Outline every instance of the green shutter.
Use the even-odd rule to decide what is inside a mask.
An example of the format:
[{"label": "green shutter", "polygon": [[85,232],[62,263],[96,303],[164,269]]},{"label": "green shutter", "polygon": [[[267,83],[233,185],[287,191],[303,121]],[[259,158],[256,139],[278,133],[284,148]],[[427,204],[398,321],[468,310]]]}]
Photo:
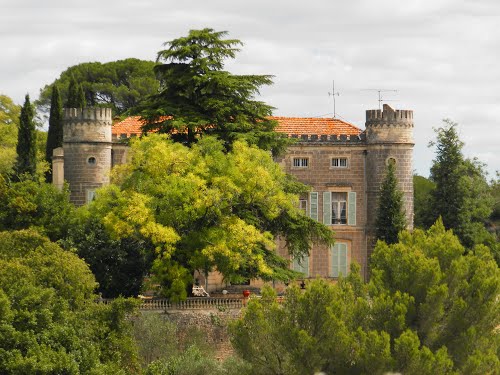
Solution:
[{"label": "green shutter", "polygon": [[343,275],[343,276],[347,276],[348,271],[347,264],[347,244],[345,243],[340,243],[339,246],[339,273]]},{"label": "green shutter", "polygon": [[332,253],[331,262],[332,262],[331,267],[331,276],[334,277],[338,277],[339,273],[339,253],[338,244],[335,244],[332,249]]},{"label": "green shutter", "polygon": [[330,225],[332,224],[332,220],[331,216],[332,214],[331,199],[331,192],[324,192],[323,195],[323,223],[326,225]]},{"label": "green shutter", "polygon": [[318,193],[316,192],[311,192],[310,195],[310,217],[315,220],[318,220]]},{"label": "green shutter", "polygon": [[355,226],[356,224],[356,192],[349,192],[348,195],[348,220],[347,224],[350,225]]},{"label": "green shutter", "polygon": [[331,267],[331,271],[330,276],[333,277],[338,278],[341,273],[343,277],[346,276],[348,272],[347,251],[347,243],[337,243],[332,247]]}]

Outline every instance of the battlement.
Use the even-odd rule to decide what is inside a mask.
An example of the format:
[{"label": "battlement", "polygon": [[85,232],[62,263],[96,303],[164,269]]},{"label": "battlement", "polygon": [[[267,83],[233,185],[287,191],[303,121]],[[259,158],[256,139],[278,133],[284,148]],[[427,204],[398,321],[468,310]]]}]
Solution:
[{"label": "battlement", "polygon": [[413,127],[413,110],[395,110],[387,104],[383,104],[383,110],[366,110],[366,127],[382,125],[403,126],[409,126]]},{"label": "battlement", "polygon": [[366,137],[365,133],[362,133],[358,135],[328,135],[306,134],[291,134],[290,138],[294,139],[298,139],[299,142],[305,142],[330,143],[341,144],[349,143],[358,144],[362,143],[366,141]]},{"label": "battlement", "polygon": [[112,112],[111,108],[64,108],[64,120],[70,122],[80,122],[93,121],[97,121],[112,122]]}]

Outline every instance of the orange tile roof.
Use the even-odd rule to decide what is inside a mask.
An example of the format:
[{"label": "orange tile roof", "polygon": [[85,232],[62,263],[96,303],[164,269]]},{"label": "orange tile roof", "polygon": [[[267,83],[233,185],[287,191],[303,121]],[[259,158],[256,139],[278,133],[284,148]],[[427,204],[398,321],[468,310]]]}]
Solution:
[{"label": "orange tile roof", "polygon": [[278,125],[276,131],[281,133],[285,133],[289,135],[295,134],[300,135],[304,134],[311,135],[359,135],[362,131],[361,129],[351,124],[336,118],[313,118],[291,117],[270,117],[273,119],[278,121]]},{"label": "orange tile roof", "polygon": [[[363,130],[345,121],[335,118],[313,118],[291,117],[270,117],[270,119],[278,121],[277,132],[284,133],[288,135],[300,135],[304,134],[311,135],[359,135]],[[114,124],[112,128],[112,134],[119,137],[124,134],[128,137],[141,134],[141,127],[144,123],[140,120],[140,116],[132,116]]]}]

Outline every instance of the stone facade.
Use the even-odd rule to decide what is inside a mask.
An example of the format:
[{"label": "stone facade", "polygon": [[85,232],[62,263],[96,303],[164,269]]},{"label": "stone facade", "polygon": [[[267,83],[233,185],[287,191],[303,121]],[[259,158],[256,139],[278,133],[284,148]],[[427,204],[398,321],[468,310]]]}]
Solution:
[{"label": "stone facade", "polygon": [[[380,187],[385,175],[387,163],[395,163],[398,181],[404,196],[408,227],[413,228],[413,110],[395,110],[385,104],[382,110],[366,110],[365,131],[338,119],[275,118],[279,124],[277,130],[297,139],[284,156],[276,160],[285,171],[311,187],[311,192],[306,196],[301,197],[300,206],[307,214],[330,227],[335,232],[336,244],[333,248],[315,244],[308,258],[295,261],[291,258],[291,267],[304,272],[305,279],[319,277],[334,279],[347,272],[350,263],[354,261],[361,265],[362,276],[368,277],[368,260],[374,244],[375,223]],[[112,127],[110,109],[65,109],[64,150],[57,149],[58,171],[63,158],[64,168],[64,177],[69,184],[73,203],[80,205],[92,198],[92,191],[109,182],[109,172],[112,166],[126,162],[127,156],[127,146],[119,140],[140,134],[140,119],[130,118]],[[212,272],[205,281],[203,275],[197,275],[202,285],[206,285],[210,292],[224,287],[221,276]],[[278,252],[288,258],[284,244],[278,240]],[[255,279],[250,285],[259,287],[262,283]],[[54,183],[61,185],[62,181],[59,173]]]}]

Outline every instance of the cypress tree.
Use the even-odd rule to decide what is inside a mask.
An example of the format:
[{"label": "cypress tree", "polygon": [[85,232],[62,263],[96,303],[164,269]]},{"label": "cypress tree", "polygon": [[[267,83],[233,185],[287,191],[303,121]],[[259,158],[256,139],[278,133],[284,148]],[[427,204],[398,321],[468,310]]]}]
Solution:
[{"label": "cypress tree", "polygon": [[19,177],[23,174],[28,174],[32,176],[36,173],[36,137],[34,117],[34,110],[30,102],[28,93],[25,98],[25,102],[21,110],[18,137],[18,141],[16,149],[17,155],[17,160],[15,170],[16,175]]},{"label": "cypress tree", "polygon": [[86,107],[86,103],[85,94],[83,88],[81,84],[78,84],[77,87],[76,107],[77,108],[84,108]]},{"label": "cypress tree", "polygon": [[[58,87],[54,84],[52,91],[51,104],[49,120],[49,124],[47,141],[46,148],[46,154],[45,159],[51,166],[53,151],[55,148],[62,147],[63,139],[63,123],[62,102],[60,94]],[[50,168],[46,175],[46,181],[50,183],[52,180],[52,169]]]},{"label": "cypress tree", "polygon": [[66,105],[64,106],[67,108],[78,108],[78,86],[74,76],[71,76],[68,89]]},{"label": "cypress tree", "polygon": [[395,167],[394,163],[389,163],[387,167],[386,175],[380,189],[379,199],[379,203],[376,222],[376,233],[377,239],[383,240],[388,244],[392,244],[398,242],[398,233],[406,228],[406,220],[405,211],[403,205],[403,193],[398,187],[398,182],[395,173]]}]

